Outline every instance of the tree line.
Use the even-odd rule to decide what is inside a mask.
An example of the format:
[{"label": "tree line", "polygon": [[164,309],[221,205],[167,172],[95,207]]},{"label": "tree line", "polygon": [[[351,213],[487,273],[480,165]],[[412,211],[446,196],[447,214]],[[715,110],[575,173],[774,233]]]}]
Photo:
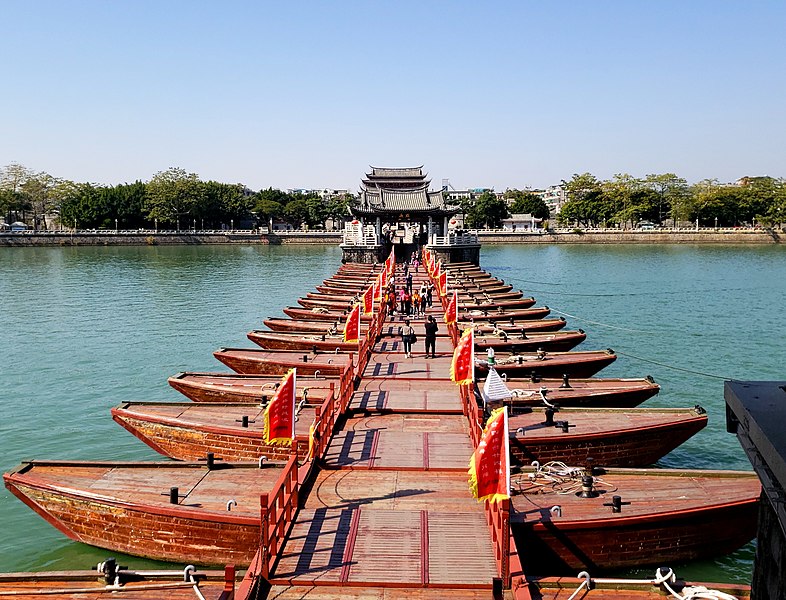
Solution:
[{"label": "tree line", "polygon": [[735,185],[721,184],[717,179],[706,179],[690,185],[683,179],[674,174],[652,174],[640,179],[627,174],[618,174],[608,180],[600,180],[590,173],[582,173],[562,182],[567,199],[558,216],[560,224],[587,227],[609,227],[632,228],[643,220],[658,225],[676,227],[680,225],[697,223],[701,226],[733,227],[758,224],[765,226],[781,224],[786,216],[786,180],[769,177],[744,177]]},{"label": "tree line", "polygon": [[328,219],[340,220],[348,215],[347,207],[352,198],[351,194],[324,199],[315,193],[287,193],[272,187],[255,192],[244,185],[201,180],[197,174],[173,167],[157,173],[147,182],[139,181],[112,186],[76,182],[56,178],[44,172],[35,172],[19,164],[12,164],[0,169],[0,212],[9,223],[16,218],[32,225],[35,230],[46,229],[46,216],[54,215],[59,226],[64,228],[149,229],[155,228],[190,229],[217,229],[251,223],[255,226],[269,227],[274,219],[290,224],[294,228],[323,226]]},{"label": "tree line", "polygon": [[[0,168],[0,212],[10,224],[14,216],[37,229],[46,229],[46,216],[55,215],[60,227],[136,229],[140,228],[215,229],[251,223],[264,228],[279,219],[295,228],[324,226],[328,218],[338,222],[348,215],[348,206],[356,199],[351,194],[326,198],[314,193],[294,194],[271,188],[254,191],[243,185],[200,180],[199,175],[174,167],[157,173],[147,182],[139,181],[111,186],[74,182],[31,170],[18,163]],[[708,179],[692,184],[672,173],[647,175],[644,179],[621,173],[608,180],[601,180],[588,172],[561,181],[567,199],[556,218],[562,226],[632,228],[642,221],[667,226],[694,224],[724,227],[758,224],[765,226],[783,223],[786,213],[786,180],[769,177],[745,177],[734,186]],[[525,213],[544,220],[550,219],[549,208],[540,196],[528,190],[510,189],[500,196],[490,190],[459,202],[466,228],[501,227],[503,220],[513,214]]]}]

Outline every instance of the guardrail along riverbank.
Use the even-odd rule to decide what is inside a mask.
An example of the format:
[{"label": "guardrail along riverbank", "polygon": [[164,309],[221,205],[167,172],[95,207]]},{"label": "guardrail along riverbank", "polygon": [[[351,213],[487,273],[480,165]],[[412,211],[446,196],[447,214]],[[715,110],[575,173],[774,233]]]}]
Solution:
[{"label": "guardrail along riverbank", "polygon": [[[301,231],[277,232],[271,234],[252,231],[158,231],[122,231],[76,231],[0,233],[0,247],[151,245],[252,244],[270,245],[293,244],[317,244],[338,245],[342,239],[342,232],[323,232]],[[480,244],[779,244],[786,241],[786,232],[777,228],[721,229],[708,228],[702,229],[632,230],[554,230],[546,232],[518,232],[498,230],[479,230],[477,234]]]}]

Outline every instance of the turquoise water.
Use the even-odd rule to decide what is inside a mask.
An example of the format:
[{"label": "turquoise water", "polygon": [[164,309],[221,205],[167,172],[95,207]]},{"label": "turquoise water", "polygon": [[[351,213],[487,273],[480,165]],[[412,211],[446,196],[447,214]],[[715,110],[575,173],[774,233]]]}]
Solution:
[{"label": "turquoise water", "polygon": [[[211,354],[218,346],[251,346],[244,334],[276,314],[337,269],[341,256],[338,247],[193,246],[169,247],[3,249],[0,253],[0,317],[2,324],[0,406],[4,407],[0,428],[0,469],[6,471],[28,457],[108,460],[156,459],[157,455],[111,421],[108,409],[125,400],[183,400],[165,381],[179,370],[224,370]],[[619,354],[617,362],[602,372],[603,376],[653,376],[664,388],[652,406],[705,406],[711,418],[709,427],[661,462],[667,467],[750,468],[734,436],[724,432],[723,378],[782,379],[786,352],[781,338],[786,328],[786,254],[781,247],[691,246],[487,246],[482,250],[482,265],[566,316],[570,328],[583,328],[589,333],[584,349],[613,347]],[[0,500],[0,571],[85,568],[105,558],[109,553],[69,541],[3,489]],[[735,554],[716,561],[677,566],[679,575],[704,580],[749,581],[754,546],[750,545]],[[137,566],[155,564],[135,558],[126,560]]]}]

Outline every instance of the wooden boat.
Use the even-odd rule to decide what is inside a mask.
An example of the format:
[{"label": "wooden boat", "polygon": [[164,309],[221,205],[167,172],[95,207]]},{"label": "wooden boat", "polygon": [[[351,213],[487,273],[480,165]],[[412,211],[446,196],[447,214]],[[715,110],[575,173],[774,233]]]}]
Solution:
[{"label": "wooden boat", "polygon": [[[616,354],[610,349],[602,351],[549,352],[506,354],[498,354],[495,358],[495,369],[502,375],[524,377],[534,375],[541,377],[560,377],[564,374],[574,377],[591,377],[616,360]],[[483,376],[488,370],[488,362],[476,359],[475,372]]]},{"label": "wooden boat", "polygon": [[465,291],[458,291],[458,297],[459,301],[464,303],[478,299],[494,300],[499,299],[515,299],[524,297],[524,294],[522,290],[511,291],[507,292],[486,292],[474,290],[469,290]]},{"label": "wooden boat", "polygon": [[496,320],[472,322],[465,322],[461,323],[461,327],[473,326],[477,335],[496,333],[503,331],[509,335],[516,336],[527,335],[531,332],[546,331],[555,331],[563,329],[567,323],[563,316],[558,318],[544,319],[529,319],[519,320],[513,319],[496,321]]},{"label": "wooden boat", "polygon": [[273,331],[295,331],[313,333],[321,333],[330,334],[343,331],[343,324],[339,323],[331,323],[327,321],[309,320],[304,320],[288,318],[270,318],[263,321],[264,325]]},{"label": "wooden boat", "polygon": [[[485,294],[478,292],[463,292],[458,294],[459,304],[471,304],[476,301],[479,302],[503,300],[515,300],[523,297],[523,291],[515,291]],[[360,293],[346,292],[342,293],[337,290],[336,293],[328,292],[308,292],[305,297],[306,299],[317,300],[342,301],[352,301],[360,297]],[[420,289],[413,286],[413,289]]]},{"label": "wooden boat", "polygon": [[498,309],[491,310],[485,309],[473,310],[459,313],[458,318],[458,322],[495,321],[495,322],[538,319],[542,319],[546,317],[550,314],[550,309],[546,306],[542,307],[515,309],[510,310]]},{"label": "wooden boat", "polygon": [[530,333],[523,337],[510,335],[502,330],[499,335],[475,333],[474,341],[476,350],[484,351],[492,347],[496,351],[511,352],[521,352],[542,350],[555,351],[569,351],[586,339],[586,333],[582,330],[570,331]]},{"label": "wooden boat", "polygon": [[[207,453],[213,453],[215,459],[226,461],[258,461],[261,456],[276,460],[286,460],[291,451],[287,446],[266,444],[264,440],[264,405],[243,403],[222,404],[216,403],[204,404],[161,402],[125,402],[111,409],[112,418],[121,426],[163,456],[179,460],[197,461],[206,457]],[[308,440],[310,427],[315,424],[315,419],[317,404],[298,404],[298,415],[295,428],[297,436]]]},{"label": "wooden boat", "polygon": [[342,311],[351,309],[354,303],[351,299],[343,300],[330,300],[307,298],[298,298],[297,303],[305,308],[311,309],[312,308],[325,308],[329,310],[338,310]]},{"label": "wooden boat", "polygon": [[509,442],[511,458],[514,464],[528,465],[535,461],[542,463],[559,460],[568,464],[585,464],[588,458],[605,467],[641,467],[651,465],[705,427],[707,423],[706,411],[699,406],[690,409],[654,408],[620,409],[616,408],[560,408],[557,412],[549,408],[518,407],[509,418],[510,438]]},{"label": "wooden boat", "polygon": [[509,299],[498,299],[494,298],[490,300],[482,299],[477,299],[473,302],[463,302],[459,301],[459,311],[463,312],[480,311],[512,310],[528,308],[535,304],[535,297],[527,297],[529,298]]},{"label": "wooden boat", "polygon": [[[335,323],[338,320],[341,324],[345,321],[348,311],[332,310],[321,308],[310,309],[294,307],[287,307],[282,310],[286,315],[294,319],[315,320],[327,321]],[[361,322],[370,322],[372,318],[371,315],[360,314],[360,318]]]},{"label": "wooden boat", "polygon": [[[651,579],[634,579],[583,577],[579,578],[574,576],[558,577],[527,577],[522,583],[532,600],[567,600],[572,597],[584,600],[662,600],[674,597],[664,585],[658,575],[668,573],[670,569],[661,569],[655,568]],[[684,597],[701,598],[725,598],[730,596],[738,600],[751,600],[751,587],[747,585],[724,583],[686,582],[675,576],[675,581],[669,583],[669,587]],[[708,591],[719,592],[728,596],[708,595]],[[580,595],[572,596],[581,586]],[[686,596],[694,591],[700,595]],[[698,593],[705,589],[704,594]]]},{"label": "wooden boat", "polygon": [[533,379],[507,378],[506,385],[513,393],[510,397],[500,401],[491,403],[492,408],[506,404],[514,410],[521,406],[546,406],[545,402],[562,407],[588,407],[633,408],[660,392],[660,386],[650,377],[638,379],[620,379],[608,378],[576,379],[564,377],[563,379],[543,379],[537,377]]},{"label": "wooden boat", "polygon": [[205,463],[168,462],[150,462],[28,461],[4,475],[5,486],[16,496],[62,533],[74,540],[107,549],[158,560],[208,565],[248,565],[259,547],[261,519],[269,509],[268,498],[297,495],[297,457],[293,453],[287,462],[239,463],[222,462],[209,466]]},{"label": "wooden boat", "polygon": [[10,573],[0,573],[0,596],[11,596],[16,600],[39,600],[44,597],[65,600],[82,600],[118,597],[136,600],[159,600],[164,597],[170,600],[192,600],[199,597],[197,593],[207,600],[234,600],[238,575],[234,567],[227,567],[223,570],[198,570],[190,565],[184,569],[174,570],[132,570],[119,566],[114,559],[109,559],[90,570]]},{"label": "wooden boat", "polygon": [[[273,396],[281,379],[281,375],[249,375],[230,373],[182,372],[169,378],[168,383],[175,389],[197,403],[256,403],[265,402]],[[335,389],[340,393],[342,387],[349,389],[352,376],[330,376],[320,373],[318,376],[298,377],[296,396],[298,401],[305,400],[317,403],[324,401]]]},{"label": "wooden boat", "polygon": [[[498,324],[499,328],[485,322],[474,323],[476,335],[485,334],[490,334],[501,329],[508,331],[511,335],[520,336],[522,329],[527,336],[531,333],[546,333],[560,330],[566,325],[566,321],[562,318],[558,319],[534,320],[515,321],[513,326],[508,323],[502,324]],[[399,335],[400,317],[390,315],[380,329],[380,336],[382,337]],[[440,322],[437,337],[448,336],[447,328]],[[468,327],[469,323],[460,323],[460,329]],[[416,332],[418,328],[416,324]]]},{"label": "wooden boat", "polygon": [[265,349],[274,350],[309,350],[315,353],[358,352],[358,342],[344,342],[343,333],[331,334],[311,334],[300,332],[278,332],[255,330],[247,334],[248,339]]},{"label": "wooden boat", "polygon": [[512,285],[503,283],[498,281],[488,281],[487,283],[471,285],[465,283],[461,284],[449,285],[449,290],[455,289],[459,291],[484,293],[485,292],[491,293],[508,292],[512,291],[513,287]]},{"label": "wooden boat", "polygon": [[[655,469],[595,469],[592,477],[586,471],[568,476],[552,475],[550,481],[543,477],[530,480],[531,468],[512,477],[511,528],[526,573],[530,575],[572,573],[582,570],[599,573],[613,569],[634,568],[708,558],[729,553],[751,540],[755,536],[761,486],[755,474],[750,472]],[[593,478],[585,482],[585,497],[581,497],[582,476]]]},{"label": "wooden boat", "polygon": [[220,361],[238,373],[276,375],[283,375],[293,368],[297,369],[298,374],[308,376],[317,374],[333,376],[340,376],[353,366],[353,354],[334,354],[320,353],[316,354],[310,351],[275,351],[255,349],[235,348],[221,348],[212,354]]}]

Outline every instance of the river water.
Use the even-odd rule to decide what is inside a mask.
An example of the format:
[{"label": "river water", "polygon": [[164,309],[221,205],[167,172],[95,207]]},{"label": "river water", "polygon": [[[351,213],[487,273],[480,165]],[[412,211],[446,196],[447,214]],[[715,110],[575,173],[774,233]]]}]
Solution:
[{"label": "river water", "polygon": [[[0,470],[6,471],[25,459],[150,460],[158,455],[112,422],[108,409],[124,400],[184,400],[165,383],[167,377],[181,370],[225,370],[210,354],[220,346],[252,346],[244,334],[289,305],[339,268],[341,251],[332,246],[224,246],[146,247],[11,248],[0,251],[0,318],[2,323],[0,403]],[[569,329],[585,328],[589,339],[578,349],[613,348],[620,356],[601,376],[653,376],[664,388],[650,406],[692,406],[699,403],[709,411],[710,426],[660,462],[665,467],[751,469],[734,436],[725,432],[723,379],[782,380],[786,349],[781,339],[786,328],[786,253],[778,246],[587,245],[531,246],[485,246],[482,251],[482,266],[567,318]],[[4,489],[0,493],[0,571],[87,568],[111,553],[69,541]],[[752,543],[729,557],[674,567],[680,576],[703,580],[747,582],[750,578],[754,548]],[[139,567],[157,564],[129,557],[123,563]]]}]

